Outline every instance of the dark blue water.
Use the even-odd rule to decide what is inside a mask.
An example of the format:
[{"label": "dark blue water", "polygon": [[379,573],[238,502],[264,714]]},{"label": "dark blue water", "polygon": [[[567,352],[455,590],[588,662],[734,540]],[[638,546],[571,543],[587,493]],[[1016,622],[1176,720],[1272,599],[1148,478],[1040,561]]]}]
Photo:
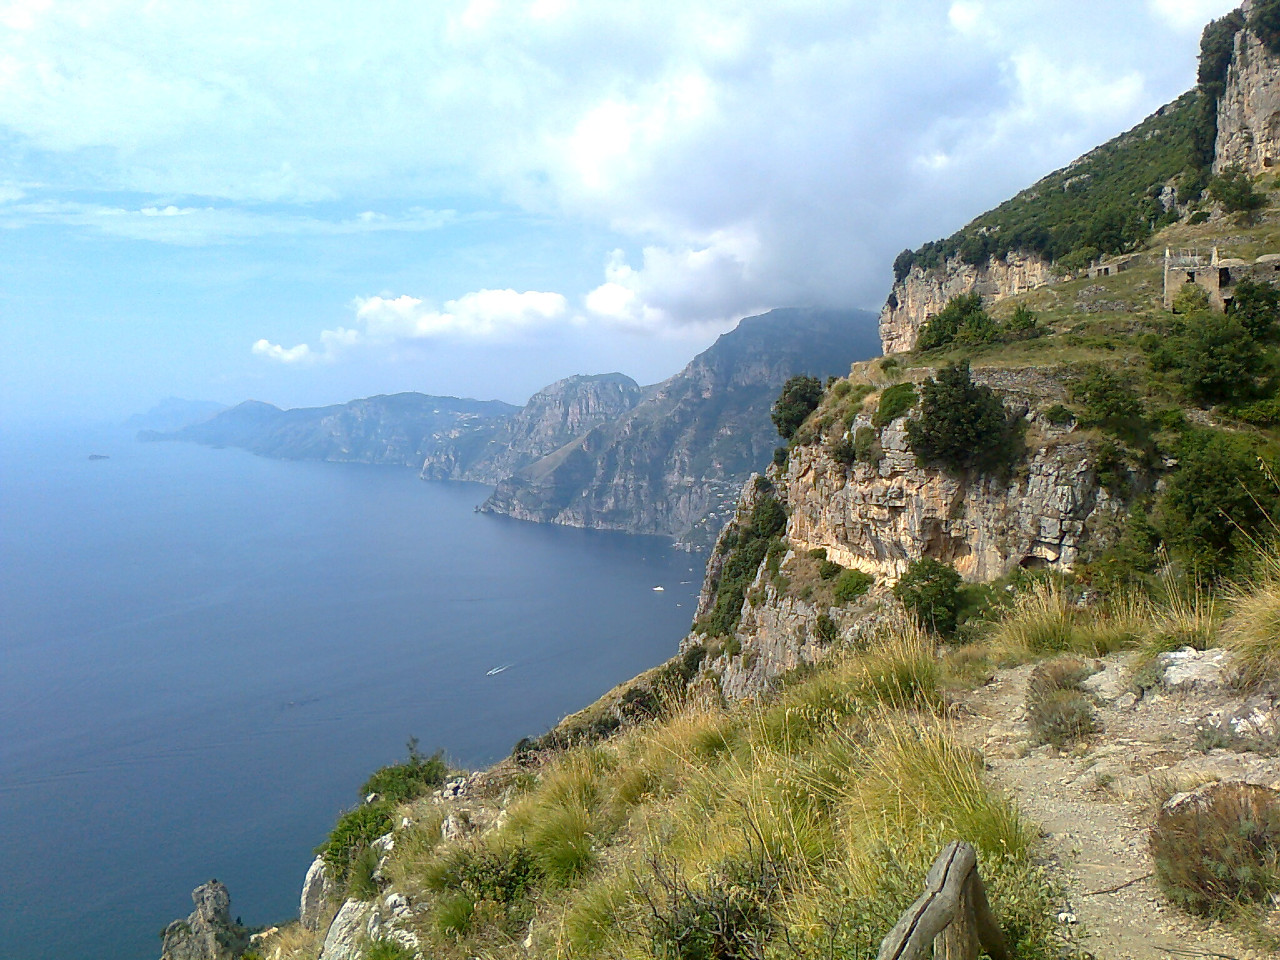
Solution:
[{"label": "dark blue water", "polygon": [[403,468],[270,461],[232,450],[134,442],[122,433],[31,438],[0,434],[0,955],[9,960],[150,960],[158,955],[160,928],[191,910],[189,890],[213,876],[229,884],[233,911],[252,923],[296,915],[298,890],[313,849],[374,767],[403,757],[408,735],[470,767],[491,762],[615,684],[671,655],[691,616],[702,563],[655,540],[523,524],[472,512],[488,491],[475,485],[425,483]]}]

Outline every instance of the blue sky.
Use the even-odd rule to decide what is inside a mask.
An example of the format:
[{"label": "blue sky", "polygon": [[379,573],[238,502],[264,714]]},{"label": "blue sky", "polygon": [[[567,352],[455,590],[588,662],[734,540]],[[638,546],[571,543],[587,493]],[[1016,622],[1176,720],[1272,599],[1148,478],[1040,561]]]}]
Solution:
[{"label": "blue sky", "polygon": [[250,397],[292,407],[408,389],[521,402],[541,385],[568,374],[620,370],[648,383],[668,376],[742,316],[785,304],[879,308],[897,251],[950,232],[996,202],[1136,122],[1192,85],[1200,27],[1234,5],[1206,0],[1040,3],[1023,0],[950,0],[620,3],[570,0],[351,3],[148,0],[17,0],[0,4],[0,424],[67,417],[120,419],[169,395],[233,402]]}]

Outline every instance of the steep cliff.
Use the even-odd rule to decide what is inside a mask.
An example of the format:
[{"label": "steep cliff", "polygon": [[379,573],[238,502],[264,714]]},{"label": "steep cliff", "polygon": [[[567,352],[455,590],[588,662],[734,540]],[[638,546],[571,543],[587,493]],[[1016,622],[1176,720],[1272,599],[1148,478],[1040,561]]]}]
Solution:
[{"label": "steep cliff", "polygon": [[406,393],[361,399],[335,406],[283,410],[265,402],[246,401],[205,421],[171,433],[141,432],[140,440],[184,440],[208,445],[240,447],[264,456],[286,459],[373,463],[415,466],[443,444],[455,442],[461,436],[485,428],[493,419],[513,415],[519,408],[499,401],[482,401]]},{"label": "steep cliff", "polygon": [[877,351],[872,316],[864,312],[786,309],[746,319],[691,362],[683,371],[653,389],[650,395],[619,420],[599,426],[499,483],[483,510],[529,520],[573,526],[711,540],[721,523],[714,516],[728,510],[743,480],[766,462],[778,439],[768,413],[782,383],[795,373],[844,374],[852,361],[873,355]]},{"label": "steep cliff", "polygon": [[1052,265],[1038,255],[1009,252],[1003,258],[991,257],[977,266],[965,262],[958,256],[951,257],[940,267],[927,269],[918,265],[912,266],[909,273],[895,284],[880,314],[879,327],[883,353],[890,354],[914,350],[920,330],[928,318],[938,313],[953,297],[976,291],[983,296],[984,302],[991,303],[1054,282],[1055,275]]},{"label": "steep cliff", "polygon": [[[1233,52],[1226,76],[1225,91],[1218,103],[1214,169],[1216,173],[1229,166],[1238,165],[1254,176],[1260,174],[1280,162],[1280,55],[1268,49],[1254,30],[1247,26],[1235,34]],[[1247,1],[1242,8],[1247,23],[1255,4]]]},{"label": "steep cliff", "polygon": [[465,480],[495,485],[534,461],[550,454],[597,427],[614,423],[644,398],[644,390],[630,378],[619,373],[590,376],[579,375],[560,380],[535,393],[525,406],[511,417],[492,421],[484,428],[462,433],[443,443],[426,457],[422,465],[423,479]]},{"label": "steep cliff", "polygon": [[[873,419],[885,382],[874,365],[858,364],[850,378],[877,387],[871,393],[830,391],[810,423],[832,425],[809,432],[807,441],[794,446],[786,465],[744,485],[733,521],[726,526],[710,558],[692,635],[685,645],[710,644],[714,653],[703,666],[730,699],[758,695],[787,670],[821,659],[836,640],[848,643],[876,628],[894,603],[888,590],[912,562],[926,556],[951,565],[968,581],[988,581],[1022,568],[1047,568],[1065,572],[1106,545],[1126,511],[1128,499],[1115,496],[1097,479],[1101,438],[1072,424],[1054,425],[1043,414],[1067,398],[1067,371],[988,367],[974,369],[973,382],[990,386],[1024,425],[1026,452],[1008,479],[920,464],[908,440],[907,422],[919,414],[912,409],[876,427]],[[788,513],[785,531],[760,561],[746,590],[732,637],[716,641],[702,632],[716,601],[733,550],[740,549],[743,528],[762,496],[775,496]],[[823,579],[822,567],[833,577],[834,565],[870,575],[867,593],[845,602]],[[849,463],[836,449],[860,433],[872,456]],[[911,380],[921,381],[937,372],[925,366],[907,371]],[[1146,477],[1132,476],[1129,495],[1146,487]],[[858,397],[850,410],[840,396]]]}]

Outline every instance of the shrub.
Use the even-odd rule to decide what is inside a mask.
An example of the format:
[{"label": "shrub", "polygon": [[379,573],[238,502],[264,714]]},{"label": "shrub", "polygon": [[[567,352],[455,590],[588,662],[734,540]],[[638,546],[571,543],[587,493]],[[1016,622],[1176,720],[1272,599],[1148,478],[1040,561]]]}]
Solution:
[{"label": "shrub", "polygon": [[845,466],[850,466],[858,460],[855,444],[847,437],[842,437],[830,444],[829,449],[830,454],[835,461]]},{"label": "shrub", "polygon": [[912,563],[894,587],[894,593],[904,606],[926,626],[938,633],[948,635],[954,632],[960,603],[960,576],[953,567],[930,557],[922,557]]},{"label": "shrub", "polygon": [[1261,465],[1257,445],[1247,438],[1214,431],[1194,431],[1183,436],[1174,451],[1180,463],[1154,505],[1155,523],[1175,559],[1187,565],[1192,574],[1212,579],[1241,570],[1250,553],[1250,538],[1267,527],[1268,513],[1274,511],[1278,493]]},{"label": "shrub", "polygon": [[1184,315],[1210,310],[1210,301],[1208,293],[1203,287],[1191,282],[1185,282],[1174,297],[1172,303],[1172,309],[1174,313]]},{"label": "shrub", "polygon": [[1266,196],[1255,189],[1251,178],[1240,166],[1233,166],[1225,169],[1218,175],[1211,179],[1208,188],[1211,197],[1222,205],[1227,212],[1235,213],[1252,214],[1266,204]]},{"label": "shrub", "polygon": [[833,598],[836,604],[841,605],[853,602],[865,594],[874,583],[874,577],[867,573],[854,569],[848,569],[842,571],[836,579],[833,588]]},{"label": "shrub", "polygon": [[659,894],[650,894],[651,912],[649,933],[655,956],[664,960],[755,960],[763,955],[763,946],[778,926],[769,909],[779,887],[774,871],[767,866],[726,863],[712,873],[704,886],[695,887],[678,876],[675,867],[666,865],[655,859],[651,862]]},{"label": "shrub", "polygon": [[1142,402],[1124,378],[1101,367],[1094,366],[1085,370],[1071,386],[1072,398],[1084,406],[1079,420],[1083,426],[1103,429],[1131,442],[1138,442],[1146,437]]},{"label": "shrub", "polygon": [[843,572],[844,568],[841,564],[828,560],[824,558],[819,561],[819,577],[823,580],[833,580]]},{"label": "shrub", "polygon": [[774,449],[771,462],[776,466],[782,468],[786,467],[790,452],[788,446],[779,446]]},{"label": "shrub", "polygon": [[385,802],[363,804],[342,815],[326,840],[316,851],[336,878],[343,881],[347,880],[353,859],[376,839],[391,831],[393,826],[390,810]]},{"label": "shrub", "polygon": [[1038,742],[1050,744],[1058,750],[1098,730],[1095,712],[1086,694],[1079,690],[1055,690],[1029,706],[1029,722]]},{"label": "shrub", "polygon": [[381,939],[370,942],[361,953],[361,960],[415,960],[417,954],[409,948],[395,940]]},{"label": "shrub", "polygon": [[1259,0],[1253,6],[1248,21],[1248,27],[1263,43],[1272,54],[1280,53],[1280,3],[1275,0]]},{"label": "shrub", "polygon": [[1009,415],[999,397],[989,387],[973,384],[967,362],[949,364],[940,370],[937,378],[924,382],[920,417],[908,422],[907,433],[911,445],[921,463],[939,465],[951,471],[975,470],[981,473],[1007,474],[1022,452],[1021,438],[1017,419]]},{"label": "shrub", "polygon": [[727,550],[716,588],[715,602],[710,612],[693,625],[695,630],[714,636],[730,636],[734,631],[739,621],[747,589],[774,540],[785,530],[787,518],[785,510],[773,495],[763,494],[757,501],[745,523],[738,522],[726,543],[732,544]]},{"label": "shrub", "polygon": [[378,852],[373,847],[365,847],[354,856],[350,865],[347,892],[348,898],[365,901],[374,900],[378,894],[378,886],[374,876],[377,869],[379,858]]},{"label": "shrub", "polygon": [[362,787],[362,795],[376,794],[391,804],[403,803],[427,794],[444,783],[450,771],[444,759],[443,751],[438,751],[427,758],[418,752],[418,740],[411,737],[407,744],[409,758],[407,762],[385,766],[374,772]]},{"label": "shrub", "polygon": [[1091,666],[1078,658],[1066,657],[1039,665],[1029,678],[1027,703],[1029,723],[1038,743],[1049,743],[1059,750],[1099,729],[1092,703],[1079,684],[1094,672]]},{"label": "shrub", "polygon": [[920,332],[917,342],[917,350],[929,350],[944,346],[962,337],[969,343],[987,342],[984,338],[989,335],[994,335],[994,324],[983,308],[981,295],[976,292],[952,297],[939,313],[928,319]]},{"label": "shrub", "polygon": [[823,385],[817,378],[801,375],[788,378],[773,406],[771,418],[781,437],[791,440],[802,423],[818,406],[821,401],[823,393]]},{"label": "shrub", "polygon": [[828,646],[835,642],[838,637],[838,628],[836,622],[828,614],[822,613],[817,616],[815,624],[815,638],[818,643],[824,646]]},{"label": "shrub", "polygon": [[1271,283],[1244,278],[1236,284],[1227,312],[1236,319],[1253,339],[1264,342],[1274,340],[1277,333],[1277,320],[1280,316],[1280,292]]},{"label": "shrub", "polygon": [[877,409],[872,419],[873,427],[878,430],[907,413],[915,404],[918,399],[914,385],[908,382],[904,382],[887,388],[882,392]]},{"label": "shrub", "polygon": [[1159,884],[1172,901],[1194,913],[1223,918],[1245,903],[1263,901],[1280,891],[1280,802],[1275,791],[1249,784],[1226,781],[1163,808],[1151,832],[1150,845]]},{"label": "shrub", "polygon": [[1193,401],[1204,404],[1239,402],[1258,396],[1256,378],[1263,372],[1264,358],[1261,348],[1235,316],[1206,312],[1193,315],[1184,335],[1170,342],[1171,354],[1178,378]]},{"label": "shrub", "polygon": [[1057,403],[1045,410],[1043,415],[1049,423],[1059,426],[1066,426],[1073,422],[1075,418],[1071,411],[1064,405]]},{"label": "shrub", "polygon": [[878,431],[871,427],[861,426],[856,429],[854,439],[854,454],[857,461],[867,463],[873,468],[878,467],[883,455]]},{"label": "shrub", "polygon": [[1192,213],[1186,222],[1190,225],[1200,225],[1206,223],[1210,218],[1209,212],[1204,210],[1200,210]]}]

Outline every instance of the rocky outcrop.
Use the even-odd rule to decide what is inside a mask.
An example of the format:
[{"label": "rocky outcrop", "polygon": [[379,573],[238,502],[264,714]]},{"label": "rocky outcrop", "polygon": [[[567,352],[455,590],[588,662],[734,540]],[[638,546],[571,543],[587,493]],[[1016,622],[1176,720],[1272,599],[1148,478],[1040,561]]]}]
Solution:
[{"label": "rocky outcrop", "polygon": [[616,422],[600,426],[499,483],[482,510],[528,520],[590,528],[694,538],[709,544],[729,511],[743,480],[766,463],[778,439],[768,413],[781,385],[791,374],[844,375],[852,361],[873,356],[877,349],[870,315],[860,311],[779,310],[743,321]]},{"label": "rocky outcrop", "polygon": [[[1238,165],[1255,176],[1280,163],[1280,57],[1268,51],[1255,34],[1247,28],[1236,33],[1234,53],[1228,70],[1224,94],[1218,102],[1214,170],[1218,172],[1229,166]],[[1243,9],[1247,17],[1252,4],[1246,3]]]},{"label": "rocky outcrop", "polygon": [[[769,468],[768,483],[747,482],[734,519],[747,519],[761,494],[771,486],[789,514],[785,535],[789,551],[780,566],[785,580],[795,557],[821,550],[829,561],[873,575],[877,585],[862,603],[825,607],[776,588],[762,563],[744,601],[740,620],[728,652],[707,661],[703,671],[718,676],[722,693],[732,698],[758,695],[779,675],[825,655],[833,631],[846,642],[876,629],[894,604],[887,589],[913,561],[926,556],[952,564],[969,581],[991,580],[1022,566],[1068,570],[1103,542],[1127,508],[1096,479],[1094,442],[1065,427],[1056,427],[1037,416],[1038,408],[1064,399],[1064,388],[1047,372],[1016,369],[974,369],[974,380],[998,390],[1009,409],[1021,413],[1035,425],[1025,458],[1008,481],[982,476],[954,475],[938,468],[919,466],[907,440],[907,414],[879,430],[880,462],[848,465],[835,459],[826,441],[795,447],[785,469]],[[736,536],[727,525],[710,558],[697,615],[703,617],[713,607],[723,565]],[[872,425],[868,416],[859,412],[848,432]],[[818,617],[829,617],[825,641],[817,636]],[[692,634],[685,646],[708,639]]]},{"label": "rocky outcrop", "polygon": [[331,876],[322,858],[317,856],[306,874],[300,898],[300,923],[304,929],[312,931],[318,930],[326,912],[339,893],[338,886]]},{"label": "rocky outcrop", "polygon": [[508,418],[493,421],[488,429],[465,432],[426,456],[420,474],[425,479],[463,480],[495,484],[536,460],[548,455],[595,428],[616,422],[644,398],[644,391],[634,380],[619,373],[590,376],[573,376],[556,382],[534,394],[523,409]]},{"label": "rocky outcrop", "polygon": [[[896,579],[911,562],[925,555],[952,564],[968,580],[991,580],[1019,566],[1069,569],[1079,560],[1096,529],[1122,513],[1124,506],[1097,481],[1092,443],[1075,437],[1072,431],[1040,423],[1041,436],[1009,483],[992,477],[958,476],[938,468],[919,466],[908,442],[904,417],[879,431],[883,456],[878,465],[858,463],[849,468],[833,459],[824,445],[797,448],[790,461],[783,481],[790,515],[787,536],[795,549],[825,548],[830,559],[886,579]],[[976,370],[973,379],[1000,387],[1007,403],[1030,412],[1018,393],[1037,395],[1049,403],[1062,391],[1039,373]],[[850,429],[872,426],[869,418],[861,414]]]},{"label": "rocky outcrop", "polygon": [[202,422],[172,433],[141,432],[140,440],[184,440],[208,445],[239,447],[264,456],[283,459],[315,460],[419,466],[427,455],[462,436],[489,427],[494,419],[509,417],[520,408],[498,401],[483,401],[406,393],[368,398],[328,407],[284,410],[260,401],[247,401]]},{"label": "rocky outcrop", "polygon": [[353,899],[349,899],[344,902],[330,925],[325,937],[319,960],[358,960],[368,937],[368,923],[373,910],[373,903]]},{"label": "rocky outcrop", "polygon": [[914,265],[906,276],[895,283],[880,314],[879,325],[882,348],[885,355],[914,350],[920,330],[928,319],[940,311],[952,297],[976,291],[989,303],[1051,283],[1055,277],[1050,263],[1035,254],[1008,253],[1004,258],[991,258],[984,264],[974,266],[957,257],[947,260],[944,268],[924,269]]},{"label": "rocky outcrop", "polygon": [[175,920],[164,930],[161,960],[236,960],[249,945],[248,931],[231,919],[229,907],[230,901],[226,886],[215,879],[196,888],[191,895],[196,909],[184,920]]}]

